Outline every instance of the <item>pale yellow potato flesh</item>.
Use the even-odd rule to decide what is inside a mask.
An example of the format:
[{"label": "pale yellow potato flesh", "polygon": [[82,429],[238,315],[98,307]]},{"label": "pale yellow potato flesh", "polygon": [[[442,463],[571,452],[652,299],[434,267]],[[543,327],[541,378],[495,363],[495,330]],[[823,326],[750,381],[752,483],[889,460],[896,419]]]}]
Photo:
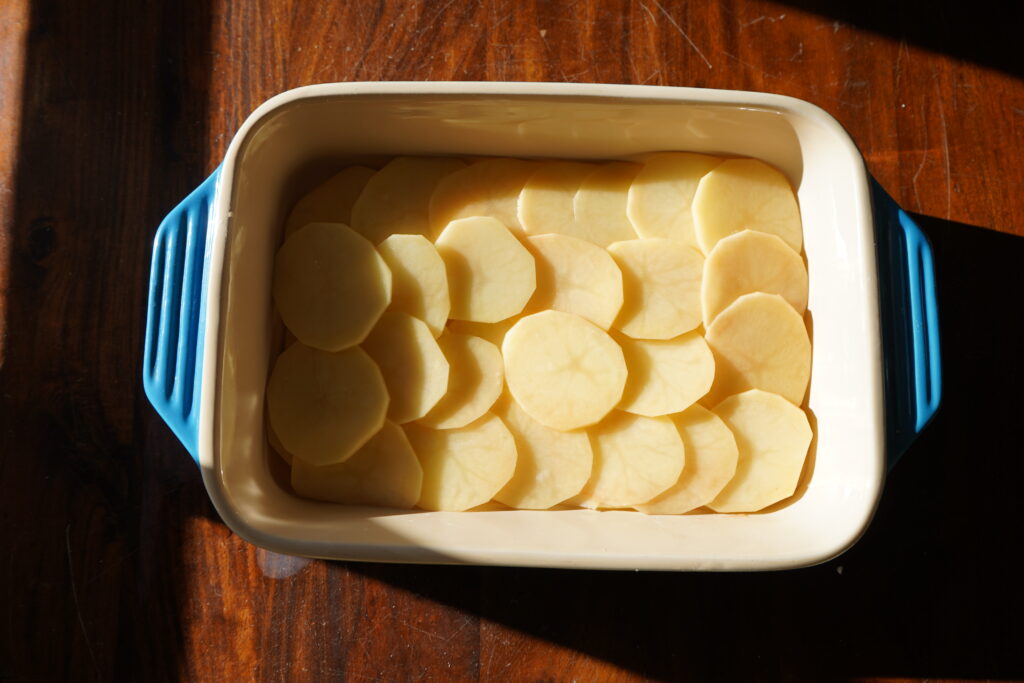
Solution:
[{"label": "pale yellow potato flesh", "polygon": [[399,508],[412,508],[420,498],[423,476],[422,467],[402,428],[387,420],[381,429],[355,453],[341,464],[316,467],[308,465],[297,458],[291,466],[291,487],[301,496],[316,500],[354,505],[366,505]]},{"label": "pale yellow potato flesh", "polygon": [[623,283],[621,271],[607,251],[585,240],[558,234],[546,234],[527,237],[525,241],[535,258],[537,278],[535,293],[527,305],[528,313],[551,309],[578,314],[605,330],[612,325],[623,304]]},{"label": "pale yellow potato flesh", "polygon": [[368,354],[358,347],[338,352],[326,352],[296,342],[276,359],[267,387],[266,400],[272,429],[286,452],[310,465],[320,466],[341,463],[350,457],[382,427],[389,404],[389,397],[381,371]]},{"label": "pale yellow potato flesh", "polygon": [[712,405],[728,396],[752,389],[758,389],[779,394],[797,406],[801,404],[809,381],[811,361],[811,345],[803,319],[784,298],[778,295],[757,292],[745,295],[739,298],[717,316],[706,332],[705,339],[715,355],[716,371],[714,384],[704,401],[705,405]]},{"label": "pale yellow potato flesh", "polygon": [[400,424],[421,418],[433,408],[447,391],[450,371],[448,362],[426,324],[420,320],[403,312],[386,312],[361,346],[380,368],[391,400],[387,415],[388,419]]},{"label": "pale yellow potato flesh", "polygon": [[290,465],[294,461],[294,457],[284,446],[277,435],[269,418],[269,411],[266,422],[266,429],[268,441],[271,448],[286,462]]},{"label": "pale yellow potato flesh", "polygon": [[622,272],[624,297],[623,305],[614,323],[615,328],[635,339],[671,339],[699,327],[702,319],[700,291],[704,258],[700,252],[679,242],[662,238],[647,238],[614,243],[607,248]]},{"label": "pale yellow potato flesh", "polygon": [[548,509],[578,494],[589,479],[592,470],[593,454],[587,434],[582,430],[563,432],[546,427],[532,418],[506,392],[495,405],[492,411],[502,419],[514,437],[518,456],[514,476],[493,498],[499,502],[517,509]]},{"label": "pale yellow potato flesh", "polygon": [[705,260],[701,293],[704,324],[708,328],[717,315],[740,296],[755,292],[778,294],[787,300],[800,315],[805,311],[808,297],[808,274],[801,257],[777,236],[750,230],[745,230],[720,239]]},{"label": "pale yellow potato flesh", "polygon": [[429,204],[434,191],[441,180],[452,173],[466,167],[465,163],[457,159],[439,157],[397,157],[384,166],[368,182],[352,208],[351,227],[377,245],[392,234],[414,234],[432,236],[429,218]]},{"label": "pale yellow potato flesh", "polygon": [[365,186],[376,171],[363,166],[350,166],[339,172],[301,198],[292,209],[286,221],[285,233],[286,237],[307,224],[321,222],[351,224],[352,208]]},{"label": "pale yellow potato flesh", "polygon": [[538,163],[515,159],[497,158],[482,160],[447,176],[436,186],[430,201],[429,211],[432,234],[436,236],[453,220],[478,216],[488,216],[496,219],[513,231],[522,232],[522,227],[518,218],[518,203],[520,194],[531,176],[538,168]]},{"label": "pale yellow potato flesh", "polygon": [[446,325],[447,329],[454,333],[476,336],[489,341],[500,349],[507,333],[519,318],[514,316],[495,323],[483,323],[470,321],[450,319]]},{"label": "pale yellow potato flesh", "polygon": [[733,233],[748,229],[777,235],[799,254],[802,247],[802,224],[796,196],[787,178],[778,170],[756,159],[730,159],[719,165],[702,178],[698,186],[692,205],[694,226],[698,244],[704,253],[708,254],[719,240]]},{"label": "pale yellow potato flesh", "polygon": [[550,233],[573,234],[575,220],[573,204],[576,193],[585,177],[594,170],[594,164],[562,161],[543,162],[537,171],[531,175],[520,195],[518,203],[518,219],[527,235],[537,235]]},{"label": "pale yellow potato flesh", "polygon": [[735,437],[739,455],[735,475],[708,507],[718,512],[755,512],[792,495],[797,486],[812,437],[812,431],[805,413],[781,396],[757,389],[728,397],[712,410],[725,422]]},{"label": "pale yellow potato flesh", "polygon": [[425,322],[435,337],[439,336],[443,330],[450,311],[450,300],[446,270],[444,262],[434,245],[422,235],[394,234],[383,240],[376,248],[392,273],[392,296],[388,310],[405,312]]},{"label": "pale yellow potato flesh", "polygon": [[436,241],[436,246],[445,264],[451,304],[449,316],[455,319],[489,323],[497,322],[520,313],[534,293],[536,282],[536,270],[533,256],[505,226],[495,218],[479,216],[455,220],[447,225]]},{"label": "pale yellow potato flesh", "polygon": [[436,430],[414,423],[405,426],[406,433],[423,469],[423,485],[418,507],[428,510],[461,511],[489,502],[513,476],[516,465],[517,453],[513,436],[501,419],[488,412],[475,422],[458,429]]},{"label": "pale yellow potato flesh", "polygon": [[641,167],[637,164],[626,162],[611,162],[596,167],[582,182],[574,198],[573,207],[575,220],[571,231],[564,234],[587,240],[604,247],[618,241],[635,239],[637,235],[627,215],[626,208],[629,188]]},{"label": "pale yellow potato flesh", "polygon": [[499,348],[492,343],[478,337],[449,332],[445,333],[438,339],[438,343],[448,362],[450,369],[447,391],[438,402],[419,422],[424,425],[436,429],[449,429],[462,427],[479,418],[490,409],[501,394],[504,387],[503,361]]},{"label": "pale yellow potato flesh", "polygon": [[690,247],[699,248],[694,231],[691,207],[699,180],[721,162],[719,158],[701,154],[681,152],[672,152],[654,155],[646,160],[630,187],[628,194],[627,214],[639,237],[659,237],[678,241]]},{"label": "pale yellow potato flesh", "polygon": [[521,318],[506,334],[502,347],[507,385],[513,397],[524,411],[534,419],[551,428],[565,431],[588,426],[604,418],[621,399],[627,374],[622,350],[608,334],[582,317],[573,314],[550,310]]},{"label": "pale yellow potato flesh", "polygon": [[665,417],[650,418],[616,411],[600,423],[587,430],[595,454],[591,477],[579,495],[571,500],[580,507],[596,508],[619,508],[636,506],[647,502],[677,482],[683,470],[686,457],[683,441],[673,422]]},{"label": "pale yellow potato flesh", "polygon": [[703,337],[695,331],[670,340],[635,340],[623,337],[618,339],[626,361],[628,376],[622,399],[618,406],[619,410],[651,417],[681,412],[692,405],[710,390],[715,376],[715,363],[713,355]]},{"label": "pale yellow potato flesh", "polygon": [[639,511],[648,514],[682,514],[706,505],[713,500],[732,479],[736,471],[738,459],[738,449],[735,438],[727,425],[717,415],[697,403],[681,413],[671,417],[683,440],[686,457],[685,467],[677,482],[649,502],[635,507]]},{"label": "pale yellow potato flesh", "polygon": [[274,266],[273,297],[285,325],[303,344],[329,351],[339,351],[362,342],[390,303],[392,288],[391,272],[371,243],[345,225],[328,223],[311,223],[291,235],[277,253]]}]

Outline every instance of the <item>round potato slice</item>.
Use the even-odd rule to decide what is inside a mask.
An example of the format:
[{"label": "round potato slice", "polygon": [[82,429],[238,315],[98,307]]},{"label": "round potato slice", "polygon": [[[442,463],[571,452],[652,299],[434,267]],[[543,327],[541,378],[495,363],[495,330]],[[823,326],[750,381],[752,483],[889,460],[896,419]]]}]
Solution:
[{"label": "round potato slice", "polygon": [[342,170],[314,189],[298,201],[287,218],[285,232],[286,237],[309,223],[320,222],[350,224],[352,208],[363,189],[376,171],[363,166],[351,166]]},{"label": "round potato slice", "polygon": [[800,256],[779,237],[758,231],[745,230],[723,238],[717,243],[705,261],[701,293],[704,324],[708,328],[717,315],[740,296],[755,292],[778,294],[787,300],[800,315],[804,313],[808,296],[808,274]]},{"label": "round potato slice", "polygon": [[501,419],[488,412],[477,421],[459,429],[437,430],[415,424],[405,425],[406,433],[423,469],[423,485],[418,507],[428,510],[462,511],[488,502],[509,480],[515,471],[517,455],[516,448],[512,435]]},{"label": "round potato slice", "polygon": [[446,327],[453,333],[470,335],[478,337],[490,342],[500,349],[506,334],[517,321],[519,317],[511,317],[495,323],[483,323],[461,320],[449,320]]},{"label": "round potato slice", "polygon": [[646,161],[629,188],[627,206],[627,214],[636,232],[642,237],[658,237],[675,240],[691,247],[698,248],[693,226],[691,207],[699,180],[722,161],[718,158],[700,154],[677,152],[655,154]]},{"label": "round potato slice", "polygon": [[714,412],[722,419],[734,434],[738,450],[738,461],[735,475],[708,506],[718,512],[755,512],[792,495],[796,489],[812,437],[812,431],[805,413],[781,396],[758,390],[751,390],[728,398],[714,408]]},{"label": "round potato slice", "polygon": [[378,251],[392,273],[392,296],[389,310],[405,312],[424,321],[436,338],[442,332],[450,310],[450,301],[445,264],[434,245],[422,235],[394,234],[388,237],[378,245]]},{"label": "round potato slice", "polygon": [[285,451],[310,465],[319,466],[339,463],[349,458],[382,427],[389,404],[389,398],[381,370],[363,350],[354,347],[337,353],[327,352],[296,343],[283,352],[276,361],[267,387],[267,403],[271,425]]},{"label": "round potato slice", "polygon": [[555,161],[543,163],[540,167],[528,180],[519,197],[518,210],[519,221],[526,233],[530,235],[536,235],[550,233],[573,234],[575,220],[573,206],[575,195],[585,177],[594,170],[594,165],[585,163]]},{"label": "round potato slice", "polygon": [[438,343],[449,364],[450,370],[447,391],[440,400],[419,422],[435,429],[448,429],[462,427],[479,418],[490,409],[503,390],[503,361],[499,347],[478,337],[447,332],[438,339]]},{"label": "round potato slice", "polygon": [[477,216],[488,216],[496,219],[513,231],[522,231],[518,216],[518,202],[520,194],[530,177],[538,168],[536,162],[505,158],[482,160],[447,176],[437,186],[432,195],[429,208],[430,221],[435,237],[453,220]]},{"label": "round potato slice", "polygon": [[269,418],[269,410],[268,413],[266,427],[268,442],[273,451],[277,453],[282,459],[290,465],[295,459],[293,455],[286,449],[274,430]]},{"label": "round potato slice", "polygon": [[390,302],[392,287],[391,273],[384,261],[368,241],[345,225],[326,223],[312,223],[296,231],[276,254],[272,289],[273,297],[285,325],[303,344],[328,351],[340,351],[363,341]]},{"label": "round potato slice", "polygon": [[678,431],[672,421],[664,417],[652,418],[616,412],[588,431],[594,454],[593,470],[590,478],[580,494],[571,500],[576,504],[590,508],[618,508],[635,506],[647,502],[677,482],[684,467],[685,457],[684,445]]},{"label": "round potato slice", "polygon": [[505,336],[502,351],[504,357],[506,382],[513,397],[528,415],[546,426],[563,431],[588,426],[602,419],[621,400],[627,373],[622,351],[608,334],[579,316],[559,311],[546,311],[521,318]]},{"label": "round potato slice", "polygon": [[430,411],[447,391],[449,380],[449,364],[426,324],[408,314],[399,312],[387,312],[381,318],[378,324],[361,346],[379,366],[391,399],[387,417],[393,421],[400,424],[421,418]]},{"label": "round potato slice", "polygon": [[626,207],[629,188],[641,167],[637,164],[625,162],[611,162],[597,167],[583,180],[574,198],[573,206],[575,219],[569,235],[590,241],[603,247],[618,241],[635,239],[637,235],[626,213]]},{"label": "round potato slice", "polygon": [[706,394],[712,385],[715,374],[715,363],[713,355],[704,339],[698,332],[694,331],[671,340],[659,341],[635,340],[624,338],[618,340],[625,358],[628,376],[622,400],[618,406],[619,410],[651,417],[681,412],[689,407]]},{"label": "round potato slice", "polygon": [[498,502],[518,509],[548,509],[579,493],[590,477],[593,459],[592,447],[584,431],[563,432],[551,429],[531,418],[507,393],[499,399],[493,410],[505,423],[514,437],[518,456],[514,476],[494,497]]},{"label": "round potato slice", "polygon": [[700,297],[703,257],[699,252],[678,242],[661,238],[648,238],[614,243],[607,248],[623,274],[624,303],[613,325],[628,336],[638,339],[671,339],[699,327],[702,319]]},{"label": "round potato slice", "polygon": [[698,244],[705,254],[709,254],[719,240],[733,233],[748,229],[777,235],[799,254],[802,246],[802,227],[799,208],[795,194],[787,178],[774,168],[756,159],[730,159],[717,166],[700,180],[692,205],[694,226]]},{"label": "round potato slice", "polygon": [[488,323],[498,322],[521,312],[533,294],[536,286],[536,270],[533,256],[499,220],[487,217],[473,217],[452,221],[436,240],[437,249],[445,263],[451,303],[450,318]]},{"label": "round potato slice", "polygon": [[809,381],[811,360],[811,344],[802,318],[785,299],[778,295],[757,292],[745,295],[739,298],[717,316],[706,332],[706,339],[715,356],[716,374],[714,383],[706,399],[705,404],[714,404],[728,396],[754,388],[779,394],[797,406],[802,402]]},{"label": "round potato slice", "polygon": [[558,234],[547,234],[525,238],[535,258],[537,278],[536,290],[526,309],[532,312],[551,309],[580,315],[605,330],[609,328],[618,314],[623,302],[623,284],[621,271],[607,251],[585,240]]},{"label": "round potato slice", "polygon": [[736,472],[738,457],[738,449],[732,432],[718,416],[700,405],[693,405],[684,412],[671,418],[675,424],[682,438],[686,456],[685,467],[678,481],[668,489],[647,503],[634,507],[645,514],[682,514],[703,506],[715,499]]},{"label": "round potato slice", "polygon": [[423,472],[418,459],[401,427],[387,420],[379,431],[344,463],[317,467],[311,466],[298,459],[293,462],[291,473],[291,484],[296,493],[310,499],[353,505],[367,505],[400,508],[411,508],[418,502],[421,491]]},{"label": "round potato slice", "polygon": [[392,234],[408,234],[431,235],[429,216],[429,204],[435,188],[444,177],[466,166],[464,162],[457,159],[437,157],[397,157],[387,164],[369,180],[353,207],[351,227],[362,234],[374,244],[378,244]]}]

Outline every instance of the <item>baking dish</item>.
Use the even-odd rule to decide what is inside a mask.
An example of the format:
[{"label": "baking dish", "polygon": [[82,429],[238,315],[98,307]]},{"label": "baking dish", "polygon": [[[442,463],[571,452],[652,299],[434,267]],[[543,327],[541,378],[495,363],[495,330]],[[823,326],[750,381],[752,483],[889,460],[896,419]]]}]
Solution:
[{"label": "baking dish", "polygon": [[[162,221],[154,243],[143,373],[147,396],[199,465],[211,499],[227,525],[249,541],[277,552],[348,560],[662,570],[762,570],[792,568],[826,561],[852,545],[870,522],[882,490],[887,464],[904,450],[937,410],[942,391],[932,252],[922,232],[869,177],[855,144],[831,116],[808,102],[772,94],[665,87],[563,84],[418,82],[324,84],[284,92],[257,108],[233,138],[221,166]],[[803,484],[792,502],[752,515],[646,516],[636,512],[575,510],[448,513],[337,506],[294,497],[264,438],[264,389],[275,347],[270,288],[273,255],[280,242],[285,213],[301,192],[342,164],[379,162],[396,154],[584,159],[627,159],[668,149],[757,157],[783,170],[797,189],[803,217],[810,286],[808,310],[813,342],[813,368],[807,403],[817,430]]]}]

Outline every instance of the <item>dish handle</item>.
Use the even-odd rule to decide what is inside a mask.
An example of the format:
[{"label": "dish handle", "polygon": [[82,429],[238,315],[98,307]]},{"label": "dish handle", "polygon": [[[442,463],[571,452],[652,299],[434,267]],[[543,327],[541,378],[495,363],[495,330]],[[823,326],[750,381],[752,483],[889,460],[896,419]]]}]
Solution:
[{"label": "dish handle", "polygon": [[198,434],[210,252],[209,235],[210,212],[220,171],[219,167],[162,220],[155,237],[151,265],[144,353],[143,384],[148,399],[198,465]]}]

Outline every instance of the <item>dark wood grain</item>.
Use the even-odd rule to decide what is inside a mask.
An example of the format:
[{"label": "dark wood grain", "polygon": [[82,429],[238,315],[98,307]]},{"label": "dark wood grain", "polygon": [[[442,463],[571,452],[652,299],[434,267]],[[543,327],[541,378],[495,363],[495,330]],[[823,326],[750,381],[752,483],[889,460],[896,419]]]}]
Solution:
[{"label": "dark wood grain", "polygon": [[[1019,11],[951,1],[868,3],[627,0],[337,3],[288,1],[74,2],[11,0],[0,6],[0,534],[8,558],[0,559],[0,680],[793,680],[1023,677],[1020,571],[1024,320],[1018,299],[1024,288],[1024,60],[1019,55]],[[866,537],[843,557],[813,569],[771,574],[697,575],[343,564],[282,557],[249,545],[227,530],[210,507],[195,467],[145,402],[139,382],[149,245],[161,217],[218,163],[234,131],[256,105],[283,89],[317,82],[402,79],[610,82],[763,90],[805,98],[831,112],[856,139],[874,176],[903,206],[917,213],[937,248],[947,396],[939,417],[891,474],[880,510]]]}]

